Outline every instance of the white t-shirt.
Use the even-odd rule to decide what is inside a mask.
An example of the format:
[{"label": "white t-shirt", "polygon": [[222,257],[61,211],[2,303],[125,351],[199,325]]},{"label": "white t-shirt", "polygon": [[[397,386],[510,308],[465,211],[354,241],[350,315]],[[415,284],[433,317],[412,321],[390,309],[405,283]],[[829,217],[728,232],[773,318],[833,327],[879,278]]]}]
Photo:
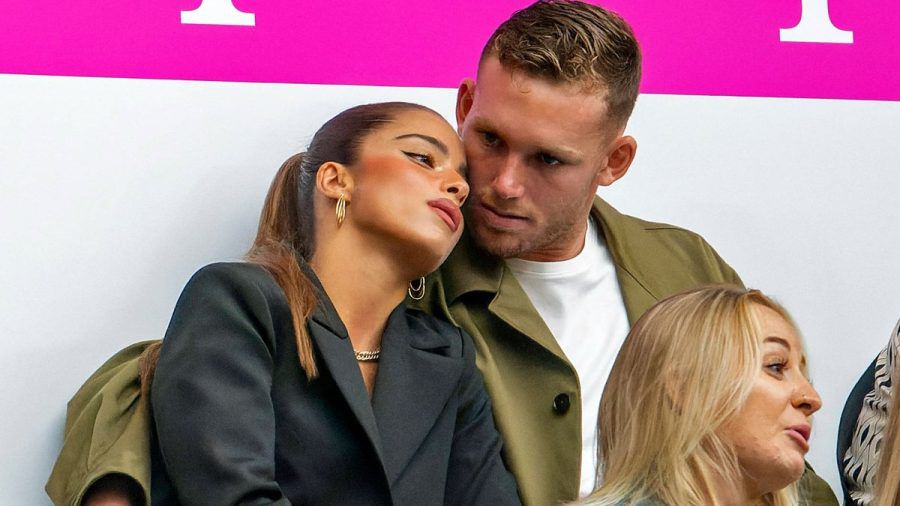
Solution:
[{"label": "white t-shirt", "polygon": [[516,259],[506,259],[507,264],[577,372],[580,385],[582,408],[582,443],[580,495],[584,496],[593,490],[596,473],[597,418],[602,392],[618,352],[629,330],[629,324],[612,258],[593,220],[589,220],[584,248],[575,258],[557,262],[539,262]]}]

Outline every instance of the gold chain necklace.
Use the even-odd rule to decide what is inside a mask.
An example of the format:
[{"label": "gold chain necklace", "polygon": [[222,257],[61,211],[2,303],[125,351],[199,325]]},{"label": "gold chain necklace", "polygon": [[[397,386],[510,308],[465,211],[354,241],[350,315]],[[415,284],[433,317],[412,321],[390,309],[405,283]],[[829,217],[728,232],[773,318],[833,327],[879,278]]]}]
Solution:
[{"label": "gold chain necklace", "polygon": [[378,348],[374,350],[358,350],[354,349],[354,352],[356,360],[362,362],[378,361],[380,357],[381,350],[382,349]]}]

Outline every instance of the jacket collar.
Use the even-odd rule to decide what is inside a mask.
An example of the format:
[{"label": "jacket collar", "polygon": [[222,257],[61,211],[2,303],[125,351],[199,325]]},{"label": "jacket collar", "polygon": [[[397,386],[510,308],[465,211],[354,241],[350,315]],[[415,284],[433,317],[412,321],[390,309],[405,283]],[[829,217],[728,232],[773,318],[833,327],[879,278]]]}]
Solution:
[{"label": "jacket collar", "polygon": [[449,351],[460,346],[451,346],[451,337],[459,338],[459,331],[448,326],[455,333],[451,335],[439,333],[430,321],[431,317],[417,316],[402,305],[390,316],[382,341],[382,353],[371,403],[384,449],[383,461],[392,486],[403,472],[431,431],[459,383],[464,364],[460,356],[452,356]]},{"label": "jacket collar", "polygon": [[[642,274],[640,265],[654,261],[647,256],[655,254],[631,243],[635,238],[644,235],[646,222],[628,219],[599,197],[595,197],[590,215],[600,223],[599,231],[603,236],[617,269],[617,275],[630,323],[634,323],[643,312],[659,299],[651,279]],[[484,252],[477,247],[469,234],[465,233],[459,244],[451,254],[441,270],[448,304],[452,305],[459,297],[472,292],[486,292],[498,295],[494,300],[502,305],[508,301],[507,296],[524,294],[503,261]]]},{"label": "jacket collar", "polygon": [[644,247],[640,240],[645,237],[650,223],[623,215],[602,199],[595,197],[591,215],[601,224],[601,232],[616,266],[617,276],[629,321],[633,325],[642,314],[660,299],[660,291],[655,289],[654,277],[646,275],[642,266],[659,264],[658,251]]},{"label": "jacket collar", "polygon": [[394,484],[426,438],[458,383],[463,367],[463,361],[458,357],[450,356],[448,352],[452,348],[451,335],[443,334],[416,317],[401,303],[389,315],[383,335],[378,373],[372,399],[368,396],[352,347],[347,330],[312,269],[302,261],[301,266],[316,287],[318,304],[307,325],[321,357],[320,369],[327,369],[365,432],[383,465],[389,483]]},{"label": "jacket collar", "polygon": [[[349,340],[349,334],[347,330],[315,272],[305,260],[300,259],[299,263],[302,269],[312,283],[316,291],[317,306],[309,318],[340,339]],[[408,332],[408,327],[402,317],[407,307],[402,301],[389,315],[385,330],[385,336],[403,330],[406,336],[409,346],[422,350],[435,350],[448,347],[449,343],[447,337],[435,332],[424,332],[414,333]]]}]

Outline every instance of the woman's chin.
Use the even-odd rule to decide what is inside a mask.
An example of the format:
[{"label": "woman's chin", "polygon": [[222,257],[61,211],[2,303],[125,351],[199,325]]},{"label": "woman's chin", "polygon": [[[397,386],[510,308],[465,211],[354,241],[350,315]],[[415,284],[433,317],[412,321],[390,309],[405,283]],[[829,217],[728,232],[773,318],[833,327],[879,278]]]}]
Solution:
[{"label": "woman's chin", "polygon": [[405,267],[409,269],[409,275],[410,279],[416,279],[420,277],[426,276],[438,269],[449,254],[450,253],[437,253],[421,250],[414,256],[406,256],[407,259]]},{"label": "woman's chin", "polygon": [[773,492],[788,486],[797,481],[801,478],[805,469],[805,463],[802,455],[792,451],[788,454],[782,455],[780,459],[770,468],[772,472],[768,473],[770,483],[768,483],[767,492]]},{"label": "woman's chin", "polygon": [[420,273],[419,276],[425,276],[437,270],[450,254],[455,243],[450,244],[445,240],[440,241],[425,241],[406,257],[408,261],[409,266],[415,266],[415,271]]}]

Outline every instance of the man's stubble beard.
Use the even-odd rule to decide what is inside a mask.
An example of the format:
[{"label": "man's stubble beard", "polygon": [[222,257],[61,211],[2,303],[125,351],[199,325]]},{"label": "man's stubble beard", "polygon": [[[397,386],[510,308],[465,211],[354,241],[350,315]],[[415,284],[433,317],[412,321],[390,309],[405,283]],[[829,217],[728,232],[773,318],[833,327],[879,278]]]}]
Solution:
[{"label": "man's stubble beard", "polygon": [[[532,252],[555,244],[567,235],[571,234],[577,222],[583,219],[587,220],[587,216],[577,218],[578,221],[572,220],[563,220],[547,223],[539,230],[530,228],[525,234],[517,234],[512,232],[497,231],[474,221],[470,213],[466,213],[466,219],[471,221],[470,232],[476,246],[490,255],[504,260],[510,258],[519,258]],[[565,215],[574,214],[571,208],[566,210]],[[527,235],[528,237],[523,238],[516,235]]]}]

